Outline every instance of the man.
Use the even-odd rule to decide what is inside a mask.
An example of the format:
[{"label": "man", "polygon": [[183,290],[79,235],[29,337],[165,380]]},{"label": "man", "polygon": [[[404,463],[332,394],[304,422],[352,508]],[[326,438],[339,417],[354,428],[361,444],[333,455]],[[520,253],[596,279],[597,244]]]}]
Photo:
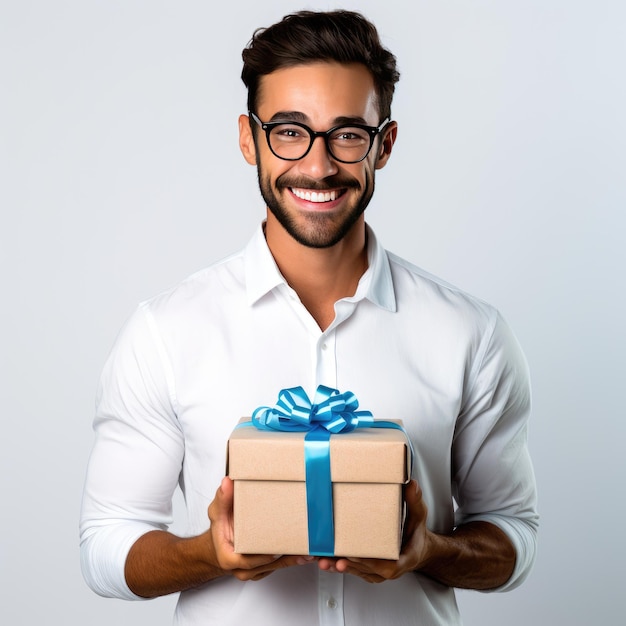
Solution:
[{"label": "man", "polygon": [[[397,74],[394,56],[382,47],[374,27],[356,12],[300,13],[256,33],[244,54],[243,79],[249,91],[249,114],[239,117],[240,147],[247,162],[256,166],[268,217],[243,251],[192,276],[176,288],[142,304],[124,328],[105,367],[99,391],[95,443],[87,475],[81,525],[82,562],[87,581],[99,594],[131,599],[181,592],[176,614],[177,624],[383,624],[460,624],[453,587],[508,590],[523,581],[534,560],[537,521],[534,478],[526,447],[529,393],[526,363],[511,333],[495,309],[434,278],[384,250],[363,218],[373,193],[375,172],[388,163],[398,131],[389,111]],[[224,477],[225,442],[239,418],[274,400],[280,388],[302,385],[312,391],[319,384],[353,392],[376,417],[402,419],[415,448],[414,474],[404,494],[408,513],[399,561],[283,555],[239,555],[232,550],[232,482]],[[181,539],[168,532],[172,494],[180,481],[188,508],[189,536]]]}]

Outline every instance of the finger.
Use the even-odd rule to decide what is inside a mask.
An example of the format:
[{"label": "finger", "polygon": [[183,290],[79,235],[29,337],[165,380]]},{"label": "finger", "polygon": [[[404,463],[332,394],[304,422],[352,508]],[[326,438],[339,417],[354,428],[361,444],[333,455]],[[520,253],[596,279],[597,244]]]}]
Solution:
[{"label": "finger", "polygon": [[337,559],[330,558],[326,557],[323,557],[318,559],[318,565],[321,570],[332,572],[336,572],[336,563]]},{"label": "finger", "polygon": [[398,561],[386,559],[369,558],[348,557],[337,560],[340,561],[347,562],[350,566],[359,567],[364,570],[376,571],[379,570],[387,570],[395,568]]},{"label": "finger", "polygon": [[315,560],[314,556],[296,555],[270,556],[264,555],[239,555],[242,557],[243,569],[251,571],[256,569],[260,573],[265,572],[270,573],[276,570],[294,566],[307,564]]},{"label": "finger", "polygon": [[399,561],[380,559],[372,559],[346,558],[337,560],[336,568],[338,572],[358,575],[372,582],[378,582],[395,578],[399,576]]},{"label": "finger", "polygon": [[356,576],[370,583],[379,583],[387,580],[387,577],[383,575],[379,572],[375,571],[361,563],[356,563],[353,561],[346,559],[338,559],[336,567],[336,572]]},{"label": "finger", "polygon": [[309,564],[316,561],[316,557],[309,555],[286,555],[281,557],[271,565],[275,569],[280,569],[282,568]]},{"label": "finger", "polygon": [[251,569],[246,568],[234,570],[232,574],[241,580],[250,580],[254,581],[261,580],[279,569],[293,566],[306,564],[312,562],[316,558],[309,556],[293,556],[283,556],[270,563]]},{"label": "finger", "polygon": [[233,576],[243,582],[252,581],[257,581],[261,580],[265,578],[271,574],[273,570],[262,570],[262,571],[242,569],[236,569],[231,572]]},{"label": "finger", "polygon": [[260,568],[265,569],[272,566],[280,557],[272,555],[244,555],[233,552],[230,546],[218,543],[216,547],[216,556],[219,566],[227,572],[232,572],[236,570],[244,570],[251,572]]},{"label": "finger", "polygon": [[265,578],[270,575],[273,571],[268,571],[255,575],[249,580],[254,581],[259,581]]}]

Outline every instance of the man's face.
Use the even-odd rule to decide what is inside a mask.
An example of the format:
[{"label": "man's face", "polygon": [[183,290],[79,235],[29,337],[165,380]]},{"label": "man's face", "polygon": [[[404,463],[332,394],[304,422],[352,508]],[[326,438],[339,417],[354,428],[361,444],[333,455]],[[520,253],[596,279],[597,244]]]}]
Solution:
[{"label": "man's face", "polygon": [[[285,161],[275,156],[268,147],[264,132],[257,126],[254,131],[257,138],[251,155],[248,135],[248,155],[242,142],[242,149],[248,161],[257,165],[261,193],[271,214],[292,238],[305,246],[319,248],[333,246],[345,236],[355,224],[360,222],[374,191],[374,170],[385,165],[388,155],[383,148],[390,143],[377,136],[370,153],[364,161],[352,165],[339,162],[329,156],[323,138],[316,138],[307,156],[297,161]],[[339,124],[359,123],[375,127],[380,124],[373,78],[365,66],[358,64],[345,65],[323,62],[278,70],[261,78],[256,114],[263,122],[282,121],[297,121],[305,124],[315,131],[325,131]]]}]

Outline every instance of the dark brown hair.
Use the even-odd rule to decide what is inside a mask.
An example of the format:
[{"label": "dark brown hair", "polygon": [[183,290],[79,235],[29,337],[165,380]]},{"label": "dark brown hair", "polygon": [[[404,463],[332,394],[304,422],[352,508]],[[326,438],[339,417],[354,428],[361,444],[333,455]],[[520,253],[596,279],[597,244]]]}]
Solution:
[{"label": "dark brown hair", "polygon": [[248,110],[255,112],[260,78],[279,69],[321,61],[333,61],[341,63],[363,63],[370,71],[374,79],[381,119],[389,117],[395,84],[399,79],[395,56],[382,46],[376,27],[358,12],[340,10],[329,12],[302,11],[285,16],[281,21],[267,28],[257,29],[248,45],[242,52],[244,64],[241,77],[248,90]]}]

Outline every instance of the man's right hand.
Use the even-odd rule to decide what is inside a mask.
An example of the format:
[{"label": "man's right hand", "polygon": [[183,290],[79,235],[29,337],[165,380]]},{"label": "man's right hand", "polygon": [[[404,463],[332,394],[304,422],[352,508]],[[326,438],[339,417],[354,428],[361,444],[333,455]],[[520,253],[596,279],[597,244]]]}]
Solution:
[{"label": "man's right hand", "polygon": [[310,556],[244,555],[235,553],[233,539],[233,498],[234,486],[232,480],[225,477],[216,492],[215,497],[208,509],[208,514],[211,524],[209,532],[217,565],[222,569],[225,575],[232,575],[243,581],[252,580],[261,580],[276,570],[286,567],[305,564],[314,561],[315,557]]},{"label": "man's right hand", "polygon": [[313,561],[315,557],[301,556],[247,555],[235,554],[233,543],[233,484],[230,479],[224,478],[208,510],[211,525],[207,531],[198,536],[181,538],[162,530],[151,531],[140,537],[131,548],[126,560],[125,573],[127,584],[136,595],[147,598],[160,596],[197,587],[221,576],[233,576],[243,581],[259,580],[279,569],[295,565],[301,565]]}]

